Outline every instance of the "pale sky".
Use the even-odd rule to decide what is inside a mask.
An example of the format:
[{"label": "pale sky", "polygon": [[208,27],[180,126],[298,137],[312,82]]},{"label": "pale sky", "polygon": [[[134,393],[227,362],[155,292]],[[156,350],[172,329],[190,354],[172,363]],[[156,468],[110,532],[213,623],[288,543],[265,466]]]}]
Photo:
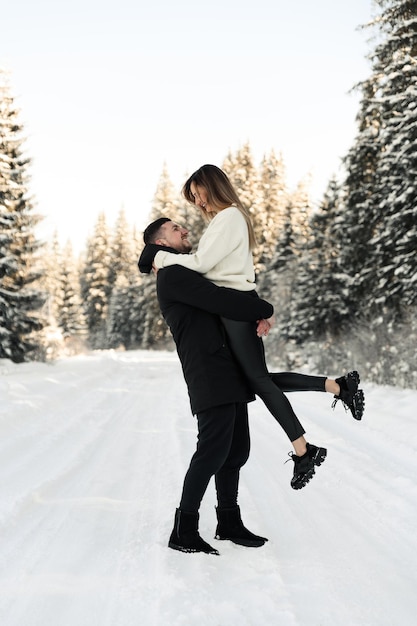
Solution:
[{"label": "pale sky", "polygon": [[221,166],[225,155],[250,141],[256,164],[273,149],[284,158],[290,187],[311,173],[313,200],[319,201],[330,177],[339,172],[341,160],[355,137],[359,95],[348,93],[355,84],[369,75],[370,32],[357,29],[376,13],[372,0],[301,0],[292,3],[287,0],[156,0],[70,0],[12,0],[1,7],[0,65],[11,72],[11,84],[25,128],[27,156],[32,157],[30,191],[35,195],[38,212],[45,216],[39,235],[48,238],[56,228],[63,244],[69,237],[77,250],[83,248],[102,210],[112,225],[123,206],[129,222],[142,229],[146,224],[153,196],[165,162],[178,190],[187,175],[206,162]]}]

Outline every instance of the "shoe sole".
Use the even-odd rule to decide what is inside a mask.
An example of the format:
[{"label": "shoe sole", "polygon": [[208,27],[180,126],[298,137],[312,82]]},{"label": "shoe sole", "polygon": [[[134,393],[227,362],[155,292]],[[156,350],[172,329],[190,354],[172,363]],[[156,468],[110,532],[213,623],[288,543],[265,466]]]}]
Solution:
[{"label": "shoe sole", "polygon": [[[294,483],[296,484],[291,483],[291,487],[296,490],[302,489],[306,485],[308,484],[315,474],[315,470],[313,466],[298,482]],[[327,456],[327,449],[319,447],[314,455],[311,459],[315,466],[320,466],[325,460]]]},{"label": "shoe sole", "polygon": [[[342,400],[342,404],[347,412],[349,409],[354,419],[361,420],[364,412],[365,403],[363,390],[358,389],[360,382],[360,375],[356,370],[348,373],[344,377],[349,391],[352,395],[352,401],[348,404]],[[335,402],[331,405],[334,409],[336,402],[341,398],[338,396],[334,396]]]},{"label": "shoe sole", "polygon": [[234,538],[228,537],[221,537],[216,534],[215,539],[220,541],[224,541],[228,540],[237,545],[240,545],[246,547],[261,547],[269,540],[261,538],[255,540]]},{"label": "shoe sole", "polygon": [[185,553],[193,554],[198,553],[216,555],[221,555],[218,551],[213,548],[211,551],[199,550],[192,548],[188,548],[181,546],[178,545],[170,541],[168,544],[168,547],[175,550]]},{"label": "shoe sole", "polygon": [[361,420],[364,412],[365,403],[363,390],[358,390],[352,398],[352,402],[350,408],[353,418],[357,420]]},{"label": "shoe sole", "polygon": [[312,458],[313,461],[315,466],[319,466],[325,461],[327,454],[327,449],[319,447],[316,452],[314,456]]},{"label": "shoe sole", "polygon": [[352,378],[356,384],[358,386],[360,383],[360,376],[357,370],[354,371],[350,372],[347,374],[347,378]]},{"label": "shoe sole", "polygon": [[314,467],[313,467],[305,473],[302,477],[298,478],[296,482],[294,484],[291,480],[291,487],[296,490],[299,490],[303,488],[313,477],[315,473]]}]

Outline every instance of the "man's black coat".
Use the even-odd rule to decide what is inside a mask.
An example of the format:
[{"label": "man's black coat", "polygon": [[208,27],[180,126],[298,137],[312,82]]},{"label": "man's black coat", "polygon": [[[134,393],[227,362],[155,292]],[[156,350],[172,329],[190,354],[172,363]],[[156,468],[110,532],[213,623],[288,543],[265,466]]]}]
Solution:
[{"label": "man's black coat", "polygon": [[[177,264],[157,271],[157,292],[160,308],[174,338],[188,389],[192,412],[195,414],[212,407],[228,403],[247,402],[254,399],[253,395],[241,373],[228,347],[224,329],[219,316],[239,321],[254,321],[271,317],[273,313],[273,306],[253,294],[216,286],[201,275]],[[144,272],[144,267],[139,260],[139,268]]]}]

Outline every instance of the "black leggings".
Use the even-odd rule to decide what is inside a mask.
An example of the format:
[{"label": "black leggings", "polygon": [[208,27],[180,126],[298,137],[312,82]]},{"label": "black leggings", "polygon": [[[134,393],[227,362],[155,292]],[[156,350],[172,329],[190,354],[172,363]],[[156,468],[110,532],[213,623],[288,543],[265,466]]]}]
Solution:
[{"label": "black leggings", "polygon": [[282,391],[324,391],[325,378],[292,373],[285,373],[269,374],[266,364],[263,342],[256,334],[256,324],[252,322],[240,322],[222,318],[229,342],[230,347],[250,384],[252,391],[261,398],[271,413],[282,427],[292,443],[306,432],[295,414],[289,401],[284,395]]},{"label": "black leggings", "polygon": [[275,385],[279,387],[282,392],[310,391],[325,392],[325,382],[328,377],[307,375],[293,372],[279,372],[275,373],[269,373],[269,375]]},{"label": "black leggings", "polygon": [[198,426],[198,439],[197,446],[184,480],[183,489],[180,505],[181,509],[188,512],[197,512],[211,478],[214,474],[219,508],[227,508],[236,506],[237,500],[240,469],[246,462],[249,456],[250,444],[247,405],[242,403],[217,406],[197,414]]}]

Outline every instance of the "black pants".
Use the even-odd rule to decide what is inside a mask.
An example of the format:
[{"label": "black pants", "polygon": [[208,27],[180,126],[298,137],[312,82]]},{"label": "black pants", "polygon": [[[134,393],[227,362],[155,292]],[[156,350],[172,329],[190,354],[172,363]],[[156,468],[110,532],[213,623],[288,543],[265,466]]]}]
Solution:
[{"label": "black pants", "polygon": [[266,366],[263,342],[256,334],[256,324],[248,322],[239,322],[223,318],[222,319],[227,335],[230,347],[250,384],[252,391],[261,398],[271,413],[282,427],[292,442],[302,436],[305,432],[290,403],[282,391],[303,391],[307,390],[324,391],[325,377],[311,377],[304,375],[287,373],[270,375]]},{"label": "black pants", "polygon": [[211,477],[214,475],[219,507],[223,508],[236,506],[237,500],[240,469],[246,462],[249,456],[250,444],[247,405],[240,403],[217,406],[197,414],[198,426],[198,440],[196,450],[192,458],[184,480],[183,489],[180,505],[181,510],[197,513]]}]

